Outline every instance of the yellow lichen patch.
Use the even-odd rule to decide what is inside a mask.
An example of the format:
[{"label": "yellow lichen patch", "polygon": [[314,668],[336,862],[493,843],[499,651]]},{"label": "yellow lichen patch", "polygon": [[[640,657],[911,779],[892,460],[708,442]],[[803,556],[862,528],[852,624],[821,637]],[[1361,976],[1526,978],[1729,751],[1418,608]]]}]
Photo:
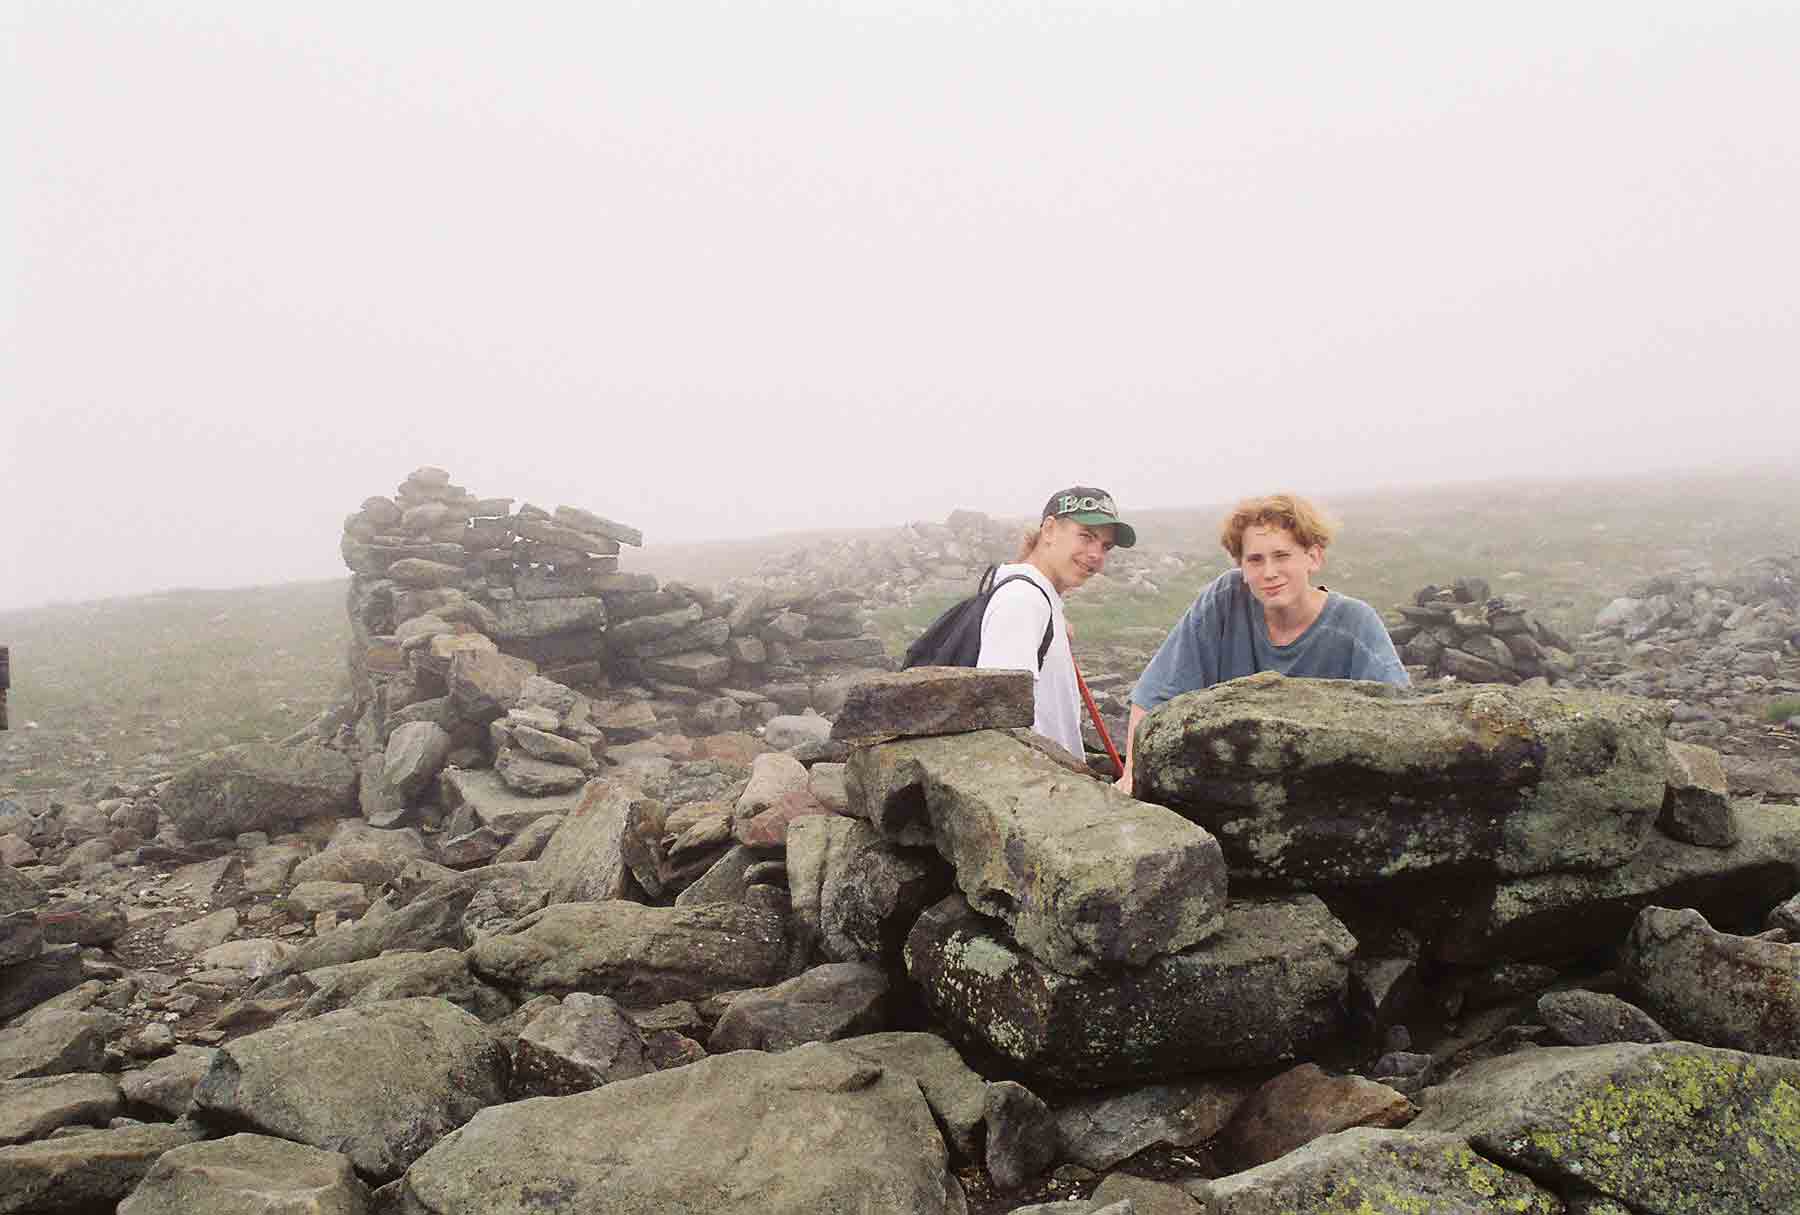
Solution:
[{"label": "yellow lichen patch", "polygon": [[[1756,1069],[1739,1058],[1677,1051],[1658,1054],[1641,1073],[1606,1085],[1574,1106],[1561,1125],[1537,1126],[1512,1146],[1523,1154],[1537,1156],[1619,1194],[1648,1184],[1679,1190],[1710,1174],[1728,1179],[1728,1184],[1767,1185],[1753,1176],[1800,1156],[1800,1090],[1782,1080],[1762,1094],[1756,1093]],[[1692,1201],[1704,1201],[1700,1193],[1690,1193]]]}]

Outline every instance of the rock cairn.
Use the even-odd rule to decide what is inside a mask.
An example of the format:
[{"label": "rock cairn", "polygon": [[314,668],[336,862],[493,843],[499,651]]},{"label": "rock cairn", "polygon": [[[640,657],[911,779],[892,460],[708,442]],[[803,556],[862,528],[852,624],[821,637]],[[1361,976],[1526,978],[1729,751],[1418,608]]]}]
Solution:
[{"label": "rock cairn", "polygon": [[1594,630],[1581,636],[1585,674],[1594,684],[1611,690],[1673,701],[1677,733],[1702,740],[1721,738],[1732,728],[1732,717],[1759,717],[1767,703],[1800,694],[1800,556],[1763,557],[1724,577],[1698,572],[1670,572],[1642,581],[1598,611]]},{"label": "rock cairn", "polygon": [[1462,576],[1446,587],[1428,585],[1417,592],[1412,603],[1396,606],[1402,622],[1389,626],[1389,634],[1414,679],[1446,677],[1467,683],[1525,684],[1535,681],[1543,686],[1570,680],[1579,666],[1570,643],[1531,612],[1526,597],[1516,594],[1493,596],[1486,579]]},{"label": "rock cairn", "polygon": [[513,506],[513,498],[481,498],[452,483],[446,470],[426,467],[410,473],[393,497],[371,497],[346,521],[341,552],[353,575],[348,601],[353,701],[335,715],[349,749],[362,755],[361,795],[365,819],[384,828],[441,816],[467,803],[481,807],[479,823],[518,816],[507,797],[569,798],[596,773],[609,748],[673,730],[712,734],[830,708],[856,673],[889,664],[880,639],[866,632],[864,598],[852,588],[754,588],[724,593],[619,570],[621,545],[642,545],[640,530],[577,507]]}]

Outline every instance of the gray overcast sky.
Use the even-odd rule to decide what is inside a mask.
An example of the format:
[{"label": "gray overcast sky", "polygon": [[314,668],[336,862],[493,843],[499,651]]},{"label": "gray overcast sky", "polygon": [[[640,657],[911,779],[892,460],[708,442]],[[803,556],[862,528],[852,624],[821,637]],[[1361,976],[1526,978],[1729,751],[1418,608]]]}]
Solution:
[{"label": "gray overcast sky", "polygon": [[1024,515],[1062,483],[1100,483],[1129,507],[1185,505],[1278,486],[1323,490],[1533,474],[1782,463],[1796,459],[1800,5],[1703,0],[1574,3],[808,4],[148,3],[0,0],[0,106],[7,170],[0,194],[1,607],[154,589],[332,576],[341,517],[421,463],[441,464],[473,491],[583,506],[642,526],[652,542],[937,518],[956,505]]}]

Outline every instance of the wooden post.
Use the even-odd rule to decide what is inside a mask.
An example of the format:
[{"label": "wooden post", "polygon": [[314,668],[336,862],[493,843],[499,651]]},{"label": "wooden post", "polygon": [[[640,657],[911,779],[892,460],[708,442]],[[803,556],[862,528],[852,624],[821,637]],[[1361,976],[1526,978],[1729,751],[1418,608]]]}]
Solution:
[{"label": "wooden post", "polygon": [[10,686],[9,655],[9,647],[0,646],[0,730],[8,730],[7,705],[7,694]]}]

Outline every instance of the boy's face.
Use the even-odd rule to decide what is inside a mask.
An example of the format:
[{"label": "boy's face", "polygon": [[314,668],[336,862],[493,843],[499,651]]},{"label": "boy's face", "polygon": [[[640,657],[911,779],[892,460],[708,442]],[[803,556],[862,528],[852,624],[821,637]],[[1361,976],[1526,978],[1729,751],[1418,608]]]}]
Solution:
[{"label": "boy's face", "polygon": [[1253,525],[1244,531],[1242,553],[1238,563],[1244,574],[1247,586],[1266,609],[1286,610],[1300,607],[1311,587],[1311,577],[1323,566],[1324,552],[1320,546],[1303,547],[1288,529]]},{"label": "boy's face", "polygon": [[1045,529],[1034,556],[1059,593],[1079,587],[1103,569],[1108,555],[1114,546],[1116,529],[1111,525],[1091,525],[1064,518],[1052,518]]}]

